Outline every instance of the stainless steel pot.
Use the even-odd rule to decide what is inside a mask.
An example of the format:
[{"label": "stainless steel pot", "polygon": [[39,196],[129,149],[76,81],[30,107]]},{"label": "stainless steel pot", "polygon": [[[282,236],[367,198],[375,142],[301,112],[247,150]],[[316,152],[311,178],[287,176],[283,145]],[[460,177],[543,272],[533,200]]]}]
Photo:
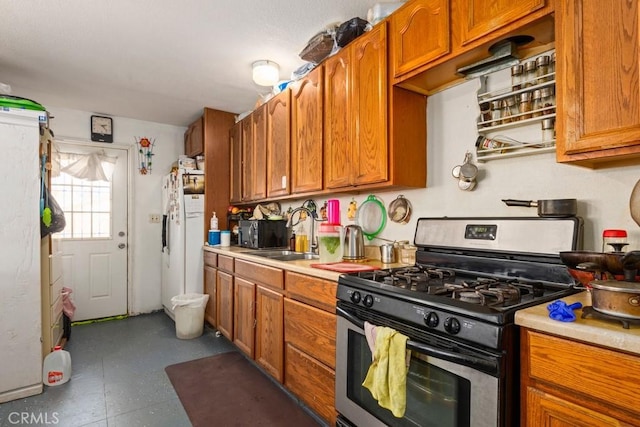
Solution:
[{"label": "stainless steel pot", "polygon": [[364,236],[362,228],[357,225],[347,225],[345,228],[345,241],[343,259],[346,260],[361,260],[365,258],[364,241]]},{"label": "stainless steel pot", "polygon": [[633,319],[640,319],[640,283],[634,282],[602,280],[604,281],[595,280],[590,283],[591,287],[592,306],[594,310],[605,314]]},{"label": "stainless steel pot", "polygon": [[566,199],[534,200],[523,200],[503,199],[502,201],[509,206],[537,207],[538,211],[538,216],[543,217],[555,217],[559,218],[576,216],[577,212],[577,199]]}]

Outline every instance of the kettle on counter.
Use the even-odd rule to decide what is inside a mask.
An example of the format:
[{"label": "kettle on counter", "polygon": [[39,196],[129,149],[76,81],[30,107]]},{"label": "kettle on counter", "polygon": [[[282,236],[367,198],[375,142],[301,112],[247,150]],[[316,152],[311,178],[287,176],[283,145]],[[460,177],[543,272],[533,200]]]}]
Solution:
[{"label": "kettle on counter", "polygon": [[358,225],[347,225],[345,228],[344,250],[343,259],[349,261],[365,259],[364,240],[363,229]]}]

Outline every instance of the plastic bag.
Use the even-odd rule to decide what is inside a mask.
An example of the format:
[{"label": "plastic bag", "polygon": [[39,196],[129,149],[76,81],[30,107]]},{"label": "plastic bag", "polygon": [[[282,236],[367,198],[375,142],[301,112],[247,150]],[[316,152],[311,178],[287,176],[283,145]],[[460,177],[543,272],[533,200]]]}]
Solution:
[{"label": "plastic bag", "polygon": [[340,47],[345,47],[345,46],[371,28],[369,22],[358,17],[356,17],[342,23],[337,29],[335,38],[337,45]]},{"label": "plastic bag", "polygon": [[301,59],[317,64],[327,57],[336,52],[338,48],[335,42],[336,26],[329,26],[312,37],[299,55]]},{"label": "plastic bag", "polygon": [[51,194],[48,188],[44,185],[44,208],[41,214],[40,229],[41,239],[51,233],[56,233],[64,230],[66,223],[64,213],[57,202]]}]

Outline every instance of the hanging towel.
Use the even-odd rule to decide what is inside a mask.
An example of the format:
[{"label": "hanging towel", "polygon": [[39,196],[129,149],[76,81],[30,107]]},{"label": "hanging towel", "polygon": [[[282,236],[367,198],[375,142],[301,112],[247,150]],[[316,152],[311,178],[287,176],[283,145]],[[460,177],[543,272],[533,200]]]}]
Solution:
[{"label": "hanging towel", "polygon": [[364,330],[367,343],[372,355],[372,361],[374,360],[376,335],[376,326],[372,324],[365,320],[364,325]]},{"label": "hanging towel", "polygon": [[388,327],[375,327],[375,333],[376,337],[373,361],[362,385],[368,389],[381,407],[388,409],[398,418],[403,418],[406,407],[406,378],[408,370],[407,363],[408,358],[406,344],[408,337]]}]

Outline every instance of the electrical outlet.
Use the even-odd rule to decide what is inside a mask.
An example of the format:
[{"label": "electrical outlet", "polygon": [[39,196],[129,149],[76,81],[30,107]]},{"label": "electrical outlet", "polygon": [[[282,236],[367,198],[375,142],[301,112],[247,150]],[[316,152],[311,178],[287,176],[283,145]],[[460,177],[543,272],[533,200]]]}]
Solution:
[{"label": "electrical outlet", "polygon": [[161,221],[161,216],[158,214],[150,214],[149,217],[149,222],[152,223],[160,223]]}]

